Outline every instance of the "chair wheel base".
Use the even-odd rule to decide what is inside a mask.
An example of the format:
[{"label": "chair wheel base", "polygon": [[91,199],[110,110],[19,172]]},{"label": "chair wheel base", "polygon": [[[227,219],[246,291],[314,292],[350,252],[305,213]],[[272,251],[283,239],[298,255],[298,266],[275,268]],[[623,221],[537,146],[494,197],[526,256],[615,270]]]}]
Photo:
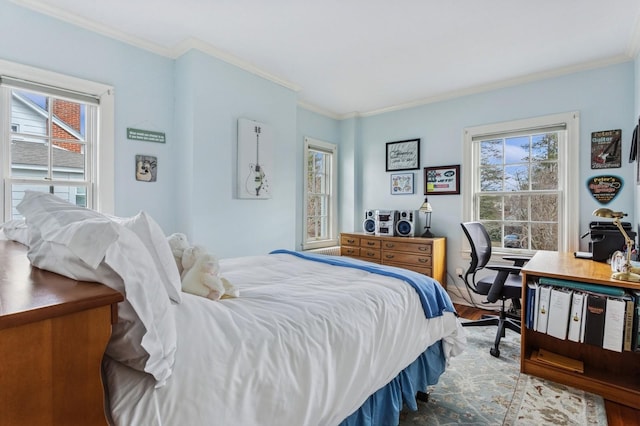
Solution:
[{"label": "chair wheel base", "polygon": [[429,393],[427,392],[418,391],[416,395],[416,399],[423,402],[429,402]]}]

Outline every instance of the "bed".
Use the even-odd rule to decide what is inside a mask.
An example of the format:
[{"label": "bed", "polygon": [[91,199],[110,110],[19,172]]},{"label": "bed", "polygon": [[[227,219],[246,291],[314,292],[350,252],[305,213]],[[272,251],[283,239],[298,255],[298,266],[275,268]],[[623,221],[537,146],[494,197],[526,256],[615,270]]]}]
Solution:
[{"label": "bed", "polygon": [[169,262],[171,252],[159,226],[144,211],[132,218],[110,219],[96,212],[72,206],[46,194],[28,193],[17,209],[26,217],[26,229],[15,226],[6,234],[29,245],[29,260],[36,266],[80,280],[101,282],[124,293],[127,299],[119,304],[119,319],[106,350],[103,365],[107,417],[113,425],[211,425],[395,425],[403,405],[416,410],[415,394],[438,381],[450,357],[460,354],[465,344],[464,334],[448,296],[436,281],[414,272],[351,259],[278,250],[269,254],[220,260],[221,274],[240,290],[240,297],[215,301],[181,292],[177,266]]}]

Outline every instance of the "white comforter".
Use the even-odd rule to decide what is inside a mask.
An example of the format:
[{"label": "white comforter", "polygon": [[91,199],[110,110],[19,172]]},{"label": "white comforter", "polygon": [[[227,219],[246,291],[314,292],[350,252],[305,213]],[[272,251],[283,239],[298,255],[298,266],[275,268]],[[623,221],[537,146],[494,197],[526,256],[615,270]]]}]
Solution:
[{"label": "white comforter", "polygon": [[179,340],[174,370],[165,387],[155,388],[151,377],[110,360],[105,361],[105,376],[112,420],[118,425],[221,425],[238,426],[261,425],[336,425],[352,413],[374,392],[385,385],[429,346],[442,338],[447,357],[460,353],[464,344],[464,333],[453,313],[448,313],[428,320],[412,287],[399,280],[355,269],[338,267],[302,259],[285,254],[221,260],[222,275],[240,288],[240,298],[214,301],[183,293],[183,303],[174,307]]}]

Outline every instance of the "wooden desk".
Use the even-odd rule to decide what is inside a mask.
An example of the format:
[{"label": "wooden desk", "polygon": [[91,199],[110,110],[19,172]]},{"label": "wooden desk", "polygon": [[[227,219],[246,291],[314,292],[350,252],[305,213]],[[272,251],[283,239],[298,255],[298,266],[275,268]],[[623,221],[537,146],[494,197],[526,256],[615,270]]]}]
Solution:
[{"label": "wooden desk", "polygon": [[[533,375],[578,388],[601,395],[606,399],[636,408],[640,408],[640,353],[627,351],[621,353],[600,348],[596,346],[558,339],[551,336],[528,329],[523,325],[521,333],[521,372]],[[522,320],[525,325],[527,301],[526,283],[534,281],[541,277],[548,277],[636,290],[640,290],[640,284],[610,279],[611,271],[609,264],[582,259],[576,259],[572,253],[561,253],[545,251],[539,251],[523,268]],[[532,352],[540,347],[559,354],[584,361],[584,370],[582,374],[542,364],[531,358]]]},{"label": "wooden desk", "polygon": [[123,300],[122,294],[101,284],[75,281],[51,272],[32,267],[27,259],[25,246],[11,241],[0,240],[0,425],[60,425],[64,424],[105,425],[103,388],[101,381],[101,361],[111,333],[111,324],[117,320],[117,303]]}]

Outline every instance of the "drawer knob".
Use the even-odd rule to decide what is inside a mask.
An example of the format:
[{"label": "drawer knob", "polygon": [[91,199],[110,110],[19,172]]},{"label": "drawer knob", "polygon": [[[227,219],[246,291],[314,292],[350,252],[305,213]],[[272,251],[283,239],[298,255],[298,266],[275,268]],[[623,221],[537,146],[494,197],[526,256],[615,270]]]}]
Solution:
[{"label": "drawer knob", "polygon": [[375,245],[375,242],[373,241],[367,241],[367,245],[371,246]]},{"label": "drawer knob", "polygon": [[393,248],[395,245],[392,243],[386,243],[386,247],[389,248]]},{"label": "drawer knob", "polygon": [[423,246],[421,246],[417,249],[420,251],[427,251],[427,247]]},{"label": "drawer knob", "polygon": [[417,260],[420,262],[418,263],[427,263],[427,259],[421,258]]},{"label": "drawer knob", "polygon": [[393,259],[395,256],[391,254],[387,254],[385,257],[388,259]]},{"label": "drawer knob", "polygon": [[347,242],[351,244],[355,243],[355,240],[351,239],[348,239]]}]

